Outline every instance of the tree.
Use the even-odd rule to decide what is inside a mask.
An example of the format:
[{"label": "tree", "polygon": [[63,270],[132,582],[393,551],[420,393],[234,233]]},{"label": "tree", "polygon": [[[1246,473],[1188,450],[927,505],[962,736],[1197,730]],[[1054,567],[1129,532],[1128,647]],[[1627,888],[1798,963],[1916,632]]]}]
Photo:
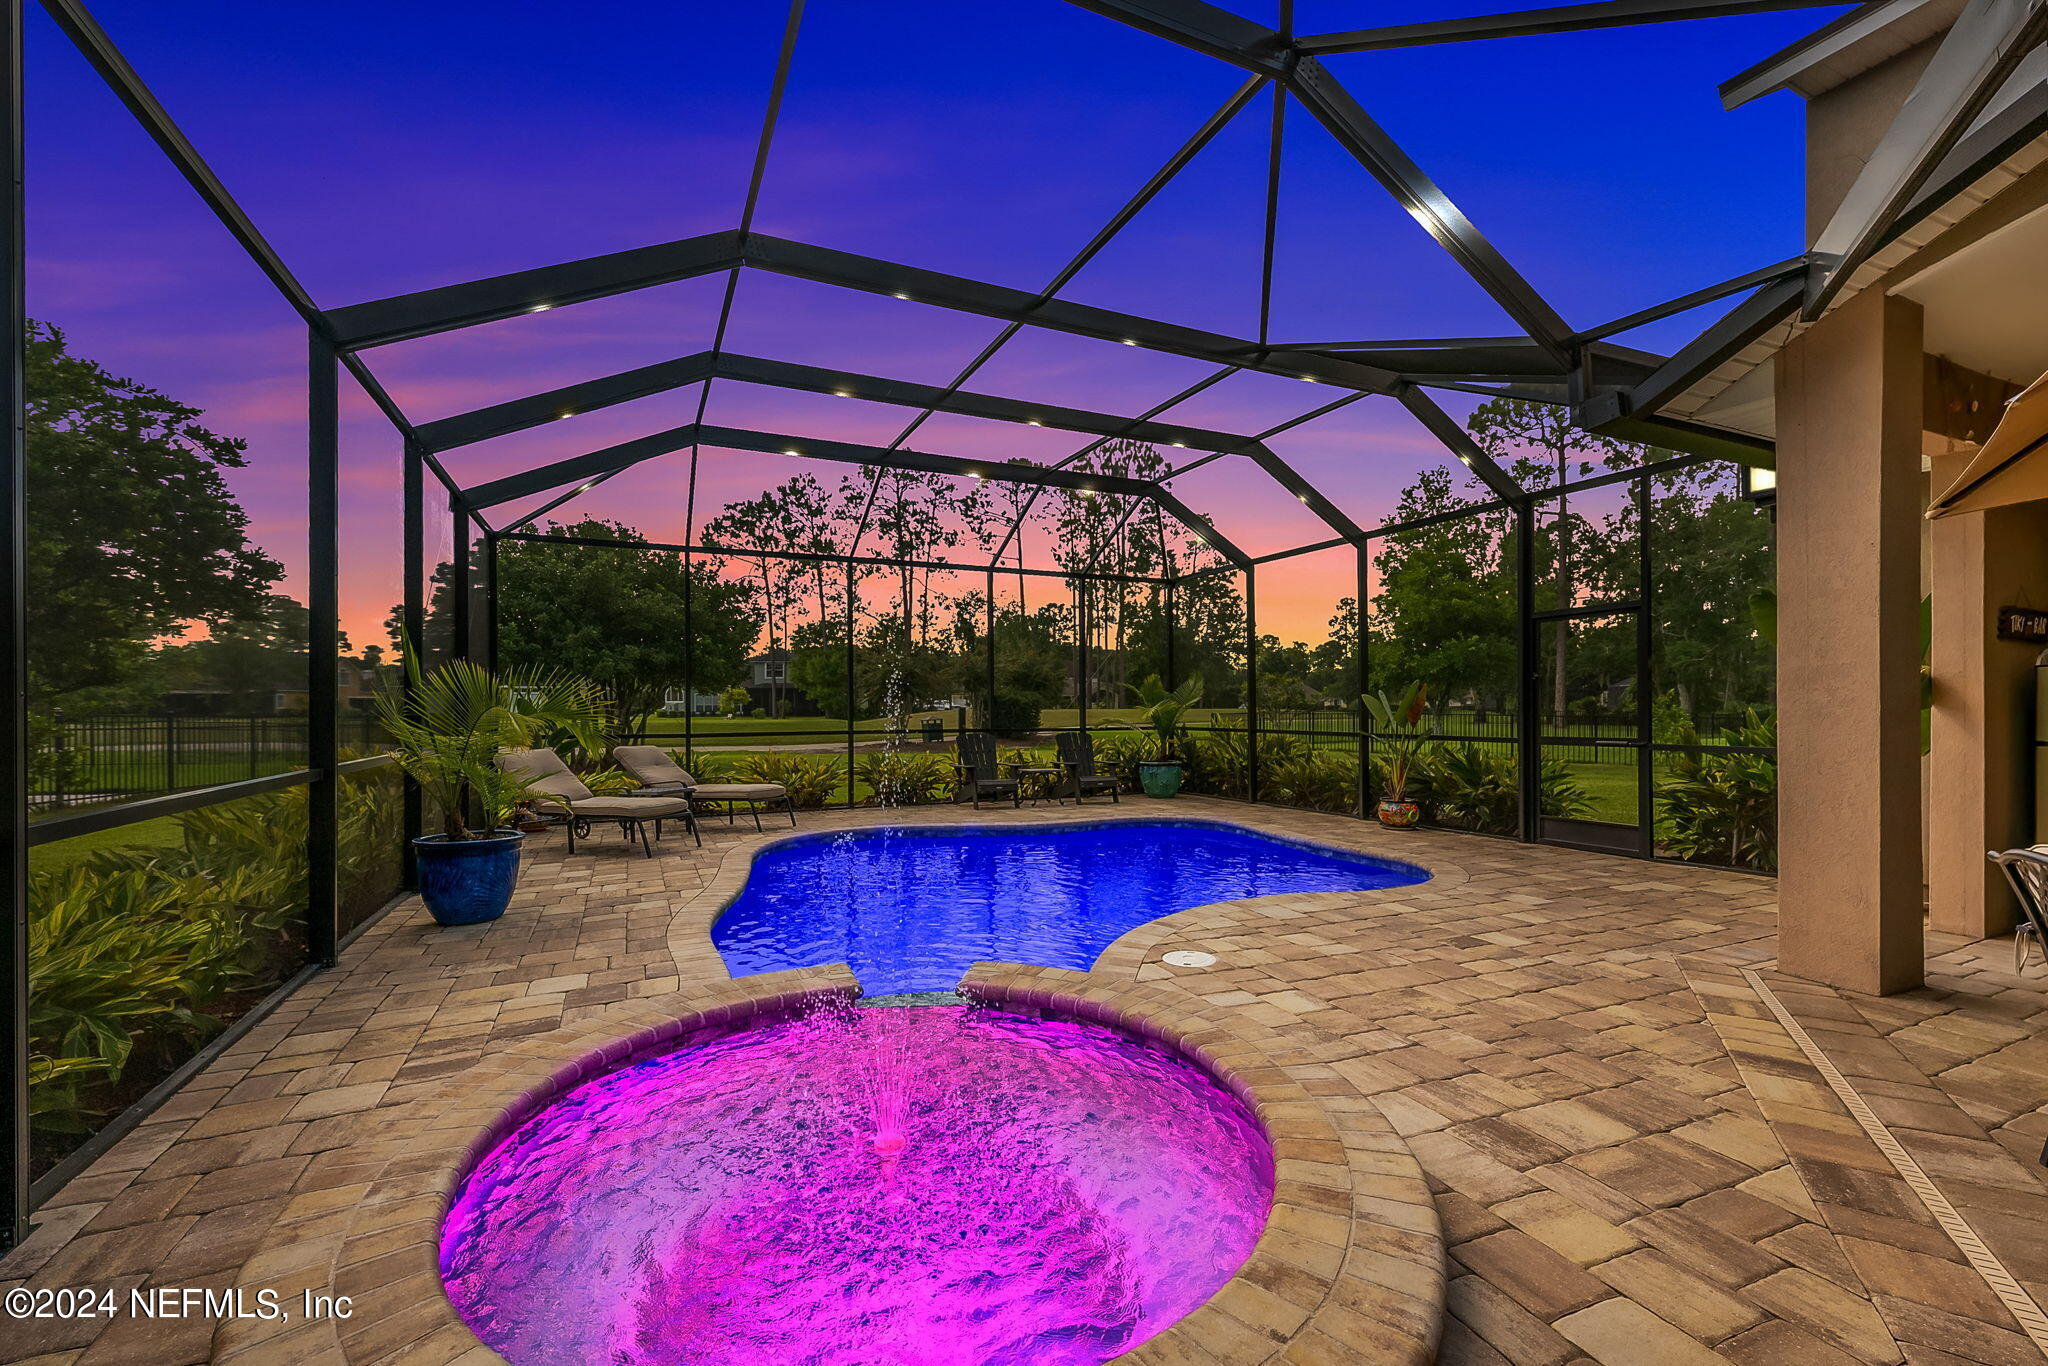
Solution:
[{"label": "tree", "polygon": [[555,538],[585,538],[645,545],[645,537],[631,527],[595,518],[568,525],[546,524],[538,541],[503,541],[498,548],[497,586],[500,659],[506,667],[555,667],[596,681],[611,694],[624,733],[638,735],[668,689],[689,679],[698,690],[720,688],[743,679],[746,658],[761,625],[747,585],[720,580],[701,565],[686,571],[680,553],[648,549],[606,549],[548,543]]},{"label": "tree", "polygon": [[[1547,480],[1554,488],[1595,473],[1596,464],[1611,470],[1639,464],[1668,452],[1591,433],[1575,426],[1569,406],[1497,397],[1475,408],[1466,426],[1475,443],[1499,463],[1513,465],[1515,478],[1526,488],[1540,488]],[[1602,547],[1587,543],[1583,521],[1574,521],[1569,496],[1561,493],[1546,505],[1539,504],[1538,515],[1549,522],[1551,557],[1538,573],[1549,581],[1555,608],[1579,606],[1581,593],[1595,586],[1579,560],[1598,557]],[[1568,667],[1572,630],[1561,624],[1552,631],[1552,713],[1562,718],[1569,702]]]},{"label": "tree", "polygon": [[[271,594],[257,614],[216,627],[204,639],[164,646],[158,653],[155,670],[165,689],[224,693],[228,710],[237,712],[271,711],[273,696],[281,691],[302,692],[308,687],[308,647],[311,620],[307,607],[286,595]],[[344,633],[337,643],[344,658],[351,649]]]},{"label": "tree", "polygon": [[[1514,695],[1517,621],[1510,518],[1492,513],[1451,519],[1383,538],[1373,558],[1380,589],[1371,609],[1369,661],[1374,689],[1397,691],[1412,682],[1423,682],[1438,712],[1474,693],[1482,703]],[[1451,473],[1441,468],[1423,471],[1405,491],[1387,522],[1398,523],[1452,511],[1466,501],[1453,490]]]},{"label": "tree", "polygon": [[39,706],[82,689],[120,684],[141,666],[152,643],[194,626],[213,627],[264,616],[270,587],[283,573],[281,564],[248,542],[249,520],[222,475],[245,465],[246,442],[219,435],[198,423],[203,412],[69,352],[62,330],[31,321],[26,335],[25,422],[29,510],[26,552],[28,668]]}]

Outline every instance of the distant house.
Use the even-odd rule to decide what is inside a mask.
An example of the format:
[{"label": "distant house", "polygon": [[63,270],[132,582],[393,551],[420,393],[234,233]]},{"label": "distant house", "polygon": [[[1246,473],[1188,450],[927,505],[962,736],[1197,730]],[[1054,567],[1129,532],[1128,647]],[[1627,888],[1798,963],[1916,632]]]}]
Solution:
[{"label": "distant house", "polygon": [[686,714],[699,715],[714,715],[718,713],[719,693],[699,690],[686,690],[680,687],[671,686],[665,690],[662,711],[664,715],[679,716]]},{"label": "distant house", "polygon": [[808,695],[788,681],[789,650],[775,648],[747,659],[748,677],[745,686],[754,709],[764,710],[770,715],[807,716],[822,715],[822,710]]},{"label": "distant house", "polygon": [[[749,709],[759,709],[772,715],[821,716],[822,710],[804,691],[788,682],[789,651],[779,648],[755,655],[746,661],[747,674],[743,685],[750,699]],[[662,711],[668,715],[715,715],[719,713],[722,690],[686,690],[680,687],[669,687],[665,692]]]},{"label": "distant house", "polygon": [[[158,710],[179,715],[242,715],[254,711],[261,715],[266,705],[270,715],[303,715],[308,709],[308,692],[304,685],[294,681],[277,683],[267,693],[257,694],[221,688],[189,688],[166,691],[159,696]],[[337,665],[336,684],[337,703],[342,712],[369,712],[378,690],[379,667],[358,659],[343,658]]]}]

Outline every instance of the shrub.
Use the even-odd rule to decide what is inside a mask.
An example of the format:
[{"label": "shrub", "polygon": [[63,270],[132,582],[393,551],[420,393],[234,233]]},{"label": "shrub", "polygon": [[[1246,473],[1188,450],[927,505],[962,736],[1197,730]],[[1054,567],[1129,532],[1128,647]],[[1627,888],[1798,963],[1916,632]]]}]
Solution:
[{"label": "shrub", "polygon": [[1519,783],[1514,754],[1468,743],[1434,746],[1420,767],[1432,822],[1450,827],[1497,834],[1509,834],[1517,829],[1520,810]]},{"label": "shrub", "polygon": [[[1776,872],[1778,774],[1775,719],[1750,710],[1739,728],[1727,735],[1728,744],[1770,751],[1765,753],[1719,752],[1709,747],[1675,754],[1672,775],[1658,786],[1660,841],[1666,852],[1683,859]],[[1700,738],[1688,726],[1679,743],[1697,746]]]},{"label": "shrub", "polygon": [[994,695],[989,717],[989,726],[997,735],[1014,737],[1035,733],[1041,726],[1041,703],[1035,695],[1000,689]]},{"label": "shrub", "polygon": [[1356,810],[1358,767],[1356,758],[1329,751],[1311,749],[1261,769],[1260,794],[1262,800],[1295,807],[1330,812],[1348,812]]},{"label": "shrub", "polygon": [[741,775],[741,769],[746,756],[741,755],[700,752],[692,756],[682,751],[669,751],[675,762],[699,782],[707,784],[746,781]]},{"label": "shrub", "polygon": [[[1186,764],[1185,791],[1242,800],[1250,797],[1250,746],[1247,734],[1239,725],[1188,734],[1179,742],[1180,756]],[[1269,786],[1272,775],[1314,752],[1306,740],[1297,734],[1262,734],[1257,748],[1262,798],[1273,800]]]},{"label": "shrub", "polygon": [[[1058,767],[1054,752],[1040,749],[1011,749],[998,752],[999,771],[1009,777],[1014,771],[1012,766],[1049,768]],[[1064,776],[1028,775],[1019,774],[1020,796],[1025,799],[1043,799],[1051,796],[1064,780]]]},{"label": "shrub", "polygon": [[1159,746],[1157,738],[1147,732],[1131,731],[1095,737],[1093,748],[1098,771],[1107,776],[1115,776],[1124,792],[1138,792],[1137,766],[1139,762],[1156,758]]},{"label": "shrub", "polygon": [[[282,980],[301,958],[306,879],[307,789],[302,786],[179,814],[179,843],[168,848],[103,850],[70,865],[36,871],[29,882],[31,1110],[38,1135],[85,1133],[127,1098],[119,1085],[131,1063],[143,1058],[160,1068],[240,1011],[237,1002]],[[338,790],[338,878],[343,921],[357,924],[394,892],[404,833],[402,791],[395,766],[351,776]]]},{"label": "shrub", "polygon": [[946,800],[951,797],[955,782],[952,759],[940,754],[893,752],[865,752],[855,759],[855,776],[870,787],[872,804],[880,806],[920,805]]},{"label": "shrub", "polygon": [[217,993],[230,974],[219,961],[224,950],[235,957],[236,946],[222,942],[216,900],[205,885],[159,876],[148,866],[118,867],[92,859],[31,878],[29,1030],[32,1050],[52,1060],[70,1060],[73,1079],[89,1068],[117,1080],[140,1038],[147,1044],[206,1031],[207,1023],[191,1010]]},{"label": "shrub", "polygon": [[843,759],[827,755],[764,752],[746,757],[736,766],[745,781],[780,784],[787,790],[792,806],[801,809],[815,809],[824,807],[840,787],[844,774]]},{"label": "shrub", "polygon": [[[1422,751],[1410,776],[1409,796],[1421,806],[1425,823],[1491,834],[1512,834],[1517,828],[1520,816],[1518,762],[1513,750],[1468,742],[1436,744]],[[1564,761],[1552,757],[1543,764],[1540,790],[1543,815],[1564,818],[1580,817],[1592,807],[1588,795]],[[1385,791],[1384,760],[1375,754],[1373,792]]]}]

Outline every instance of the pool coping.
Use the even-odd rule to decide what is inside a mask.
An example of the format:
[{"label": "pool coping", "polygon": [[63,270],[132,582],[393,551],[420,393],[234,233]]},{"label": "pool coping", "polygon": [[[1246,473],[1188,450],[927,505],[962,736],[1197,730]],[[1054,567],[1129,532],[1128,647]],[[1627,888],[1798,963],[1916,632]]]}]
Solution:
[{"label": "pool coping", "polygon": [[[1371,1100],[1314,1055],[1234,1011],[1158,987],[1031,965],[983,963],[962,979],[963,993],[1006,1009],[1107,1023],[1171,1047],[1213,1074],[1254,1110],[1275,1151],[1274,1210],[1248,1260],[1207,1302],[1145,1343],[1113,1359],[1120,1366],[1248,1366],[1265,1362],[1428,1366],[1440,1333],[1445,1278],[1443,1233],[1420,1165]],[[296,1325],[257,1319],[224,1321],[215,1337],[216,1362],[308,1361],[348,1366],[490,1366],[503,1360],[473,1335],[448,1299],[439,1274],[439,1234],[452,1197],[475,1164],[516,1124],[575,1085],[699,1030],[728,1031],[860,991],[850,970],[838,964],[717,982],[614,1008],[581,1024],[530,1037],[407,1108],[376,1145],[383,1164],[352,1206],[331,1263],[297,1254],[291,1245],[270,1248],[244,1268],[243,1281],[294,1296],[305,1287],[352,1297],[351,1318]]]},{"label": "pool coping", "polygon": [[[1283,915],[1289,907],[1394,903],[1417,888],[1445,889],[1464,882],[1465,871],[1365,847],[1351,838],[1309,839],[1264,829],[1257,822],[1205,812],[1184,816],[1160,811],[1156,804],[1144,803],[1127,810],[1100,807],[1026,808],[995,822],[978,819],[989,814],[960,804],[867,810],[857,813],[870,819],[825,831],[777,830],[748,835],[724,851],[711,878],[699,892],[679,905],[669,927],[669,950],[683,972],[725,977],[730,973],[711,936],[719,917],[742,893],[754,862],[772,847],[810,835],[852,833],[887,825],[939,830],[978,827],[1011,832],[1036,826],[1184,820],[1235,827],[1253,835],[1414,865],[1429,875],[1421,882],[1354,891],[1278,893],[1180,908],[1134,926],[1107,945],[1088,969],[1135,971],[1145,956],[1130,957],[1135,946],[1151,947],[1210,913],[1246,908],[1270,909]],[[1403,831],[1399,839],[1428,838],[1431,832]],[[1360,827],[1360,833],[1377,829],[1343,817],[1332,817]]]}]

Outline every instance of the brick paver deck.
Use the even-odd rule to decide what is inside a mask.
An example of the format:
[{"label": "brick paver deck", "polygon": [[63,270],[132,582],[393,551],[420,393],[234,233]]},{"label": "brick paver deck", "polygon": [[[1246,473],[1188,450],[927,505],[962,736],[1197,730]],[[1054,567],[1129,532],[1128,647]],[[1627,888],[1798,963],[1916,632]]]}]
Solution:
[{"label": "brick paver deck", "polygon": [[[2033,1363],[2045,1360],[2002,1292],[1885,1160],[1752,987],[1768,988],[1917,1159],[2026,1296],[2048,1285],[2048,1185],[2036,1160],[2048,1131],[2048,976],[2013,977],[2009,943],[1935,943],[1926,990],[1881,1000],[1841,995],[1771,975],[1774,884],[1765,879],[1446,834],[1392,833],[1342,818],[1185,799],[1090,809],[1086,816],[1203,815],[1416,860],[1436,874],[1431,883],[1370,893],[1276,898],[1190,910],[1131,932],[1104,954],[1094,977],[1146,985],[1254,1022],[1373,1100],[1422,1166],[1449,1251],[1441,1355],[1444,1366],[1622,1366]],[[44,1209],[35,1236],[0,1264],[0,1287],[314,1284],[391,1159],[383,1139],[522,1042],[724,978],[704,931],[763,836],[715,827],[700,853],[672,836],[653,861],[609,839],[564,858],[557,842],[535,848],[513,909],[493,925],[442,931],[414,905],[401,906]],[[206,1318],[152,1322],[126,1318],[6,1323],[0,1360],[50,1366],[323,1361],[334,1333],[257,1338]],[[496,1360],[446,1334],[416,1343],[397,1322],[357,1338],[414,1365]],[[1303,1366],[1372,1360],[1369,1345],[1328,1338],[1290,1351],[1277,1332],[1273,1358]],[[916,821],[1075,819],[1073,810],[919,810]],[[1159,960],[1173,947],[1215,953],[1212,968],[1170,968]],[[815,813],[805,828],[875,824],[878,813]]]}]

